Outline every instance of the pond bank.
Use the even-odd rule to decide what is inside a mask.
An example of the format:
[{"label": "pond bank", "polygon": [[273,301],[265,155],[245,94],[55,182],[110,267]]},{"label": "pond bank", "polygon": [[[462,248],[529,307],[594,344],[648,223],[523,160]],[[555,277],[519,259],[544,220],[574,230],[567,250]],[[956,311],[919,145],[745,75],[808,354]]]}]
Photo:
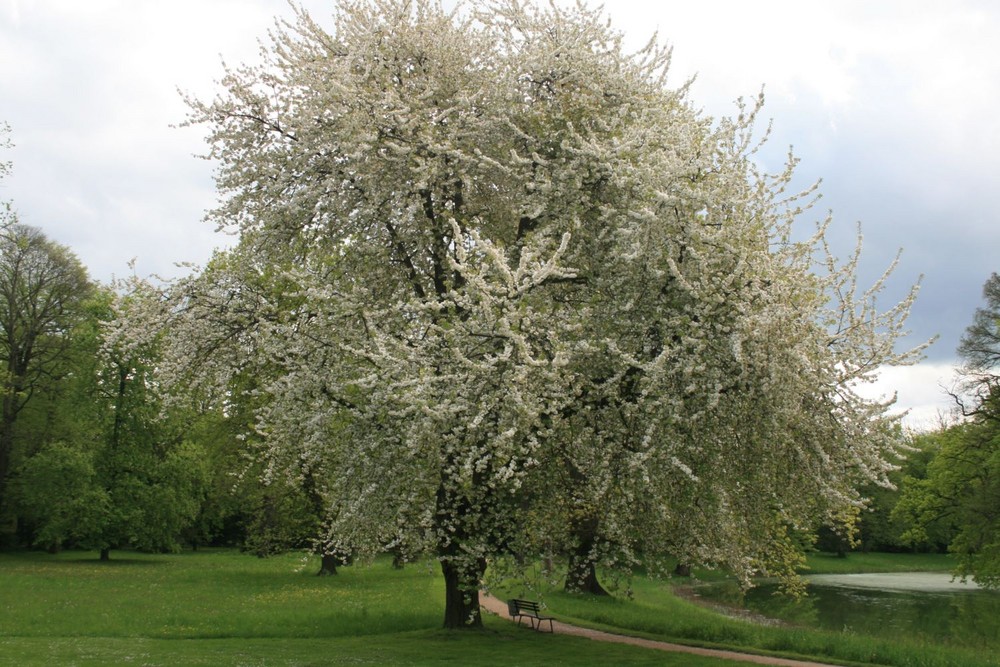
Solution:
[{"label": "pond bank", "polygon": [[813,585],[834,586],[887,590],[937,592],[984,590],[972,580],[962,581],[949,573],[937,572],[896,572],[892,573],[823,574],[809,575],[804,578]]},{"label": "pond bank", "polygon": [[936,572],[908,573],[827,574],[808,576],[807,594],[799,600],[776,594],[777,584],[766,583],[743,593],[733,581],[702,584],[687,591],[676,588],[677,594],[726,614],[760,623],[760,619],[778,619],[778,625],[811,628],[846,634],[895,640],[900,638],[944,646],[959,647],[991,652],[1000,650],[1000,593],[983,589],[974,583],[954,579],[950,573]]}]

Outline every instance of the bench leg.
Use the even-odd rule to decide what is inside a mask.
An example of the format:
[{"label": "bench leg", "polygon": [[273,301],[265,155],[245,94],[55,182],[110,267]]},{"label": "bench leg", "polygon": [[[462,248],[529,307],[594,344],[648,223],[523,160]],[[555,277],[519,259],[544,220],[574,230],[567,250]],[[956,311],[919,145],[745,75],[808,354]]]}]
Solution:
[{"label": "bench leg", "polygon": [[523,619],[527,618],[532,629],[538,631],[543,631],[542,624],[545,621],[549,621],[550,629],[549,631],[554,633],[553,619],[549,618],[542,619],[534,616],[522,614],[515,615],[517,616],[512,616],[512,620],[516,619],[518,625],[520,626]]}]

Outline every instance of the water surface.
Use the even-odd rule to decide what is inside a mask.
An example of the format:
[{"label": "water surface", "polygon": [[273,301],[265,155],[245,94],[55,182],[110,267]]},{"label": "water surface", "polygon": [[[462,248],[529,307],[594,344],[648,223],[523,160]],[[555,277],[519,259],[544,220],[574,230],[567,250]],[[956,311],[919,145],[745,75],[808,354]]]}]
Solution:
[{"label": "water surface", "polygon": [[933,593],[982,590],[980,586],[971,580],[964,581],[944,572],[905,572],[899,573],[828,574],[807,576],[806,580],[813,586],[821,586],[868,589],[877,589],[889,591],[929,592]]},{"label": "water surface", "polygon": [[948,573],[891,573],[893,574],[815,575],[806,578],[810,583],[807,596],[799,601],[777,594],[777,584],[764,584],[741,595],[735,584],[727,582],[700,586],[695,590],[699,596],[710,601],[739,605],[753,613],[799,625],[880,637],[908,636],[922,641],[980,649],[1000,650],[1000,593],[981,589],[973,583],[954,580]]}]

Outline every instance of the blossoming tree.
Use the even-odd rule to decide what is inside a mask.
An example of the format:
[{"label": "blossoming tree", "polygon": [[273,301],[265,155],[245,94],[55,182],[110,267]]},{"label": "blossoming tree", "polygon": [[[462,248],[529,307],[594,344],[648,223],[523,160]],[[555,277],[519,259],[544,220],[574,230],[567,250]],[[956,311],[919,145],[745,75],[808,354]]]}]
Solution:
[{"label": "blossoming tree", "polygon": [[228,69],[216,100],[190,100],[193,123],[206,124],[222,200],[210,217],[240,239],[200,273],[149,293],[112,333],[118,344],[166,327],[163,385],[210,387],[235,402],[233,377],[254,375],[255,440],[263,443],[275,474],[310,475],[327,505],[330,551],[431,551],[441,563],[446,585],[445,626],[479,625],[478,587],[491,558],[568,554],[573,578],[586,588],[595,564],[631,563],[641,554],[672,553],[686,561],[728,565],[742,574],[788,571],[794,550],[788,530],[819,520],[847,520],[860,502],[853,484],[883,477],[894,442],[885,404],[862,400],[851,387],[884,364],[912,362],[919,350],[899,355],[892,349],[914,294],[884,314],[873,310],[873,292],[855,293],[856,259],[814,270],[825,226],[808,242],[793,242],[790,228],[812,195],[788,196],[793,161],[777,176],[756,171],[752,130],[759,103],[739,107],[739,117],[713,122],[665,82],[670,52],[654,43],[631,55],[598,11],[536,7],[520,0],[481,0],[450,13],[431,0],[342,0],[329,33],[305,13],[277,27],[259,65]]}]

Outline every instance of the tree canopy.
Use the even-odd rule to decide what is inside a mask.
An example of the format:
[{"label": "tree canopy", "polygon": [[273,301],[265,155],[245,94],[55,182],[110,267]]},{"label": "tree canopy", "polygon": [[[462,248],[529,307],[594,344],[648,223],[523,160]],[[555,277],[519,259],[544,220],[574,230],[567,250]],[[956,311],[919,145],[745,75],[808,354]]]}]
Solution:
[{"label": "tree canopy", "polygon": [[14,454],[15,426],[22,411],[46,385],[50,385],[67,372],[66,356],[71,347],[70,332],[93,287],[82,264],[68,249],[50,240],[38,229],[19,224],[11,212],[9,223],[0,230],[0,509],[6,500],[6,483]]},{"label": "tree canopy", "polygon": [[[127,546],[148,549],[170,549],[203,508],[207,473],[204,453],[197,443],[187,440],[200,417],[189,410],[180,429],[177,411],[161,414],[155,392],[146,393],[151,365],[155,363],[156,344],[129,347],[127,356],[104,344],[103,329],[113,315],[114,291],[92,283],[80,261],[69,249],[49,239],[40,229],[21,224],[11,202],[0,208],[0,544],[35,545],[57,550],[67,545],[97,547],[105,558],[110,549]],[[6,125],[0,123],[0,147],[8,145]],[[0,178],[10,171],[10,163],[0,161]]]},{"label": "tree canopy", "polygon": [[111,338],[122,350],[163,334],[158,385],[204,391],[228,403],[254,406],[249,438],[265,449],[271,475],[314,479],[327,508],[327,546],[356,553],[432,551],[440,561],[446,580],[446,627],[479,624],[478,587],[489,562],[564,553],[584,579],[596,563],[625,566],[667,552],[687,562],[728,566],[745,578],[759,572],[790,573],[797,559],[794,532],[819,522],[848,523],[859,504],[858,483],[883,481],[898,440],[886,403],[860,398],[855,383],[871,380],[879,365],[915,362],[921,350],[893,350],[916,291],[884,313],[873,306],[885,280],[862,292],[856,286],[857,254],[841,264],[827,251],[822,220],[807,241],[797,241],[792,228],[810,204],[813,191],[791,192],[793,158],[779,174],[763,174],[754,162],[759,101],[739,104],[735,118],[709,119],[666,80],[671,52],[655,42],[631,55],[599,11],[504,0],[472,2],[451,13],[429,0],[342,1],[329,33],[304,12],[275,30],[260,64],[228,69],[214,101],[190,99],[192,123],[207,125],[222,203],[209,216],[240,239],[196,275],[160,287],[141,283]]},{"label": "tree canopy", "polygon": [[958,575],[973,577],[978,583],[991,588],[1000,588],[1000,417],[1000,374],[1000,277],[995,273],[984,283],[983,294],[986,305],[977,309],[958,347],[958,352],[964,363],[959,373],[963,395],[954,394],[964,420],[927,436],[935,447],[924,479],[908,480],[894,514],[912,525],[905,537],[916,543],[946,535],[949,551],[958,557]]},{"label": "tree canopy", "polygon": [[958,353],[964,362],[961,372],[963,389],[972,395],[970,400],[955,396],[964,415],[1000,420],[1000,407],[997,403],[997,398],[1000,394],[1000,275],[993,273],[983,286],[984,306],[976,309],[972,322],[966,330],[960,342]]}]

